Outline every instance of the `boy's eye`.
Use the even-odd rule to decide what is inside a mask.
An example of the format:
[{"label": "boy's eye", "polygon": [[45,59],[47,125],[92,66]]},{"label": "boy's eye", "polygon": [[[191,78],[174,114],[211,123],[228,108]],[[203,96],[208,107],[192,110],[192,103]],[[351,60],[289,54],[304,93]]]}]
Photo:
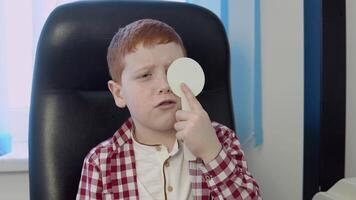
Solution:
[{"label": "boy's eye", "polygon": [[149,73],[144,73],[146,74],[142,74],[142,75],[138,77],[141,78],[147,78],[151,76],[153,74]]}]

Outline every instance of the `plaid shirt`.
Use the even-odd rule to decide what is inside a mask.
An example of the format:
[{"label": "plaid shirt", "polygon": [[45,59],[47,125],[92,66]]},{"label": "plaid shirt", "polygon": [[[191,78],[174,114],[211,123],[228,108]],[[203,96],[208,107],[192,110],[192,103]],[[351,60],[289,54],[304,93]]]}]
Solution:
[{"label": "plaid shirt", "polygon": [[[91,150],[84,161],[79,187],[76,200],[99,199],[129,199],[135,200],[139,199],[137,181],[135,158],[131,133],[133,126],[133,122],[130,117],[113,136],[113,137],[103,142]],[[201,200],[216,199],[261,200],[258,184],[247,170],[247,164],[242,150],[234,132],[228,128],[220,124],[213,122],[212,124],[216,131],[217,136],[223,147],[222,149],[214,160],[206,164],[200,159],[193,161],[189,161],[189,170],[192,188],[192,193],[195,200]]]}]

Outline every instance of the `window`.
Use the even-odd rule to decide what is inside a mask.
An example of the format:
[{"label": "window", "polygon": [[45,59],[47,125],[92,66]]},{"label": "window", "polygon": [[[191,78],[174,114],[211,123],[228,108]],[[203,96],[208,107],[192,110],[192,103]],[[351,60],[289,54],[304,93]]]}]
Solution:
[{"label": "window", "polygon": [[12,141],[12,150],[16,152],[14,157],[27,157],[28,126],[30,101],[32,82],[32,75],[37,44],[38,39],[42,28],[48,16],[53,9],[58,6],[65,3],[73,2],[79,0],[31,0],[23,1],[20,5],[17,1],[7,0],[0,0],[0,95],[0,134],[10,134]]},{"label": "window", "polygon": [[34,57],[38,39],[43,25],[50,12],[57,6],[61,4],[70,2],[76,0],[32,0],[22,1],[20,5],[17,1],[7,0],[2,0],[0,3],[0,95],[0,134],[10,134],[12,141],[12,149],[16,155],[15,157],[27,157],[28,124],[29,118],[29,110],[32,79],[32,74],[34,63]]}]

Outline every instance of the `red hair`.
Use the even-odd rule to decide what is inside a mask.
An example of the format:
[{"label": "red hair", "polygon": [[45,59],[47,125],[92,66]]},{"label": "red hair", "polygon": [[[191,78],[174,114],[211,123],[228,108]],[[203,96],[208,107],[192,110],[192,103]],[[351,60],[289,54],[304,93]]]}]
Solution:
[{"label": "red hair", "polygon": [[131,23],[122,28],[119,29],[112,39],[108,49],[107,55],[107,59],[109,70],[111,76],[114,81],[121,81],[121,74],[125,66],[124,60],[124,56],[135,51],[138,44],[142,43],[144,47],[149,47],[158,44],[165,44],[173,42],[179,45],[182,49],[186,56],[186,51],[184,47],[183,43],[180,37],[172,27],[165,23],[157,20],[149,19],[143,19]]}]

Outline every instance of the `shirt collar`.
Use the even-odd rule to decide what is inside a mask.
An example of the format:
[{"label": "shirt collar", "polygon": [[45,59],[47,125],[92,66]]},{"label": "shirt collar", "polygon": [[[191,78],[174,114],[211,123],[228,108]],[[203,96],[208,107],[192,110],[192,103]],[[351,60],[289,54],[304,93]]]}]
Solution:
[{"label": "shirt collar", "polygon": [[120,128],[116,131],[113,137],[113,139],[114,147],[117,149],[121,147],[123,145],[128,142],[130,142],[131,138],[131,130],[132,130],[134,126],[133,125],[133,121],[131,117],[129,119],[124,122]]},{"label": "shirt collar", "polygon": [[[114,141],[115,147],[118,148],[127,142],[137,142],[138,145],[143,147],[144,148],[156,150],[155,149],[156,146],[160,146],[160,144],[152,145],[148,145],[140,143],[136,140],[132,133],[133,133],[134,129],[134,124],[132,118],[130,117],[127,121],[123,123],[123,124],[116,132],[113,137]],[[197,159],[188,149],[183,143],[182,141],[176,140],[173,147],[171,152],[169,153],[172,157],[181,151],[179,150],[183,150],[184,158],[184,159],[188,161],[195,160]]]}]

